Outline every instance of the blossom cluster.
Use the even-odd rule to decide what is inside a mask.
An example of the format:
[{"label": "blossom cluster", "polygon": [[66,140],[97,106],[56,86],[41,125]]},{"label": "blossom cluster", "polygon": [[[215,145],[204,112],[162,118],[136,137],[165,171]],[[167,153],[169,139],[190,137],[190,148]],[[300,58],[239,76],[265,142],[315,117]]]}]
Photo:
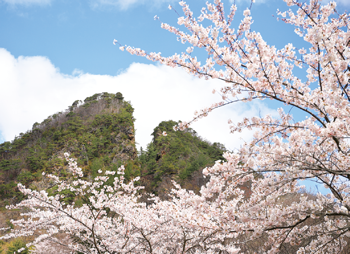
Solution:
[{"label": "blossom cluster", "polygon": [[[202,172],[211,178],[206,187],[202,188],[201,197],[206,197],[205,201],[199,202],[202,209],[199,213],[208,217],[222,227],[217,227],[218,232],[224,231],[237,233],[237,239],[243,239],[238,235],[244,235],[252,240],[267,237],[264,243],[265,249],[272,253],[279,252],[281,246],[291,246],[300,245],[298,253],[329,253],[341,251],[349,240],[350,182],[350,148],[348,140],[350,136],[350,29],[350,17],[348,13],[340,14],[336,11],[336,2],[331,2],[322,6],[319,0],[310,0],[307,4],[296,0],[284,0],[291,9],[285,12],[276,11],[281,20],[287,24],[294,26],[296,35],[302,37],[309,47],[297,49],[291,42],[280,49],[270,45],[265,41],[260,33],[250,29],[253,20],[249,9],[243,11],[243,18],[236,30],[232,26],[232,21],[237,11],[236,5],[232,6],[228,15],[225,14],[223,3],[219,0],[215,0],[213,4],[208,2],[196,19],[184,0],[180,2],[184,15],[178,18],[178,23],[184,30],[164,23],[161,27],[176,35],[182,43],[190,45],[185,52],[164,58],[160,53],[150,53],[129,47],[132,54],[142,55],[151,60],[173,67],[183,68],[189,73],[200,78],[223,80],[223,86],[215,91],[221,94],[222,100],[197,112],[190,122],[182,122],[174,129],[179,130],[186,129],[193,122],[208,115],[212,110],[237,102],[248,102],[258,99],[270,99],[298,110],[307,119],[298,121],[280,107],[278,118],[267,116],[247,118],[236,124],[229,122],[232,133],[248,129],[256,130],[253,140],[245,144],[235,153],[225,153],[226,162],[220,162]],[[329,188],[331,193],[326,196],[320,194],[302,196],[298,180],[311,179]],[[205,62],[201,63],[194,54],[195,50],[205,50],[208,56]],[[301,78],[295,75],[295,67],[305,72],[305,77]],[[295,195],[296,201],[288,203],[282,200]],[[240,192],[242,186],[249,186],[249,191]],[[207,202],[215,198],[215,202]]]},{"label": "blossom cluster", "polygon": [[[21,214],[25,218],[12,222],[17,228],[0,239],[6,239],[16,237],[37,235],[37,232],[41,232],[29,246],[33,245],[36,253],[45,253],[49,248],[50,243],[58,243],[71,251],[86,253],[162,253],[175,252],[180,253],[183,249],[190,253],[214,253],[221,248],[220,244],[207,244],[208,239],[217,240],[213,230],[209,228],[198,231],[194,228],[191,221],[190,212],[195,216],[195,210],[182,203],[176,208],[174,203],[170,208],[168,202],[161,201],[157,198],[152,199],[153,203],[148,206],[144,203],[138,201],[140,197],[138,193],[143,187],[136,187],[135,183],[139,178],[132,179],[129,183],[125,183],[123,166],[119,168],[117,172],[111,171],[99,171],[100,175],[96,177],[92,182],[84,180],[81,171],[74,160],[65,153],[69,170],[76,173],[77,178],[70,182],[61,180],[54,176],[46,175],[57,183],[59,191],[68,189],[74,193],[76,197],[85,198],[84,204],[80,207],[62,202],[63,195],[59,193],[51,197],[46,191],[37,192],[26,188],[20,184],[18,186],[21,192],[27,195],[27,199],[16,205],[7,208],[12,209],[30,210]],[[112,175],[116,175],[112,186],[105,184]],[[236,253],[240,250],[229,244],[230,253]],[[57,238],[57,234],[65,234],[65,238]],[[178,210],[177,214],[170,211],[174,209]]]}]

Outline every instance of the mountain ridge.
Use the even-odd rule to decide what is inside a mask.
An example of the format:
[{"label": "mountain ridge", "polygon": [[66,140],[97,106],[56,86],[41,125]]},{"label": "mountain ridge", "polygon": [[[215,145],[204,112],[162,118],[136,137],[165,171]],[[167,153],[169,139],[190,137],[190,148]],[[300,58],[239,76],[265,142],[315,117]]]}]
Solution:
[{"label": "mountain ridge", "polygon": [[[162,122],[153,129],[152,140],[148,145],[146,150],[137,151],[136,147],[133,109],[131,102],[125,101],[122,94],[99,93],[88,97],[83,101],[77,100],[64,111],[53,114],[40,123],[34,123],[32,129],[24,133],[20,133],[13,141],[0,144],[0,228],[13,227],[10,219],[19,219],[21,211],[13,210],[5,210],[5,206],[17,203],[25,198],[22,193],[18,191],[17,184],[21,183],[34,190],[46,190],[50,196],[57,193],[65,194],[65,198],[61,201],[79,206],[88,201],[85,197],[77,197],[67,189],[60,193],[48,177],[43,177],[43,172],[58,176],[62,180],[71,181],[72,177],[68,169],[64,155],[67,151],[77,162],[82,169],[86,179],[91,180],[98,175],[100,170],[116,171],[121,165],[125,165],[125,178],[129,180],[140,175],[139,185],[145,186],[140,200],[149,203],[148,197],[150,193],[157,195],[162,199],[167,199],[170,191],[173,187],[172,181],[176,181],[184,187],[198,193],[200,189],[207,181],[203,176],[201,169],[207,166],[212,166],[216,160],[223,160],[222,153],[226,150],[224,146],[218,143],[212,144],[198,136],[196,132],[190,128],[184,131],[174,131],[173,126],[179,123],[171,120]],[[24,246],[21,240],[16,239],[8,243],[0,243],[0,251],[2,246]],[[105,184],[112,184],[114,178],[111,177]],[[33,240],[25,238],[24,243]]]},{"label": "mountain ridge", "polygon": [[[25,133],[22,133],[11,142],[0,143],[0,188],[1,206],[20,201],[23,197],[16,187],[19,182],[35,189],[41,189],[48,186],[42,182],[42,172],[51,173],[63,178],[68,177],[67,164],[63,155],[66,151],[77,160],[78,166],[82,168],[85,175],[91,179],[96,176],[99,169],[115,170],[123,164],[126,169],[126,180],[137,176],[141,177],[140,184],[145,186],[145,192],[153,193],[165,198],[172,185],[170,181],[175,180],[184,186],[197,192],[205,182],[200,169],[213,165],[216,160],[223,160],[222,153],[227,150],[222,144],[216,143],[212,144],[198,136],[196,132],[190,128],[185,131],[174,131],[172,127],[178,123],[171,120],[162,122],[156,127],[151,135],[153,137],[146,150],[141,149],[138,153],[136,147],[133,110],[131,102],[125,101],[123,95],[119,92],[115,94],[99,93],[88,97],[83,101],[77,100],[64,111],[51,115],[42,122],[33,124],[33,128]],[[167,132],[166,136],[161,134]]]}]

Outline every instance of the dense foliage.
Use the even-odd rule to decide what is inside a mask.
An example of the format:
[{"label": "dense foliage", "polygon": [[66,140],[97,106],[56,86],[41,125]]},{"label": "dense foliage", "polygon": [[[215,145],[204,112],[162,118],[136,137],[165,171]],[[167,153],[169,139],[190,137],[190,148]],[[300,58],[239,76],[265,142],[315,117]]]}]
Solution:
[{"label": "dense foliage", "polygon": [[[203,184],[201,170],[207,166],[212,166],[216,160],[224,160],[222,155],[226,150],[222,144],[218,143],[211,143],[201,138],[194,130],[190,128],[182,132],[173,131],[173,127],[178,123],[174,121],[163,121],[155,128],[152,134],[153,138],[152,142],[148,144],[146,152],[141,148],[139,158],[141,165],[141,183],[146,186],[146,190],[162,196],[172,188],[170,181],[167,190],[158,186],[164,183],[166,177],[175,180],[183,185],[187,188],[198,191],[202,184]],[[196,180],[192,183],[190,182]]]},{"label": "dense foliage", "polygon": [[125,101],[121,93],[114,94],[102,93],[86,98],[84,102],[77,100],[64,112],[57,113],[47,118],[41,123],[35,123],[32,129],[24,134],[22,133],[11,142],[0,143],[0,199],[4,201],[14,197],[18,200],[24,196],[16,190],[17,182],[27,185],[41,180],[41,172],[53,173],[61,177],[66,177],[70,174],[66,169],[67,164],[63,157],[63,153],[69,151],[78,161],[87,175],[96,176],[99,169],[115,170],[123,163],[126,167],[126,179],[139,175],[139,165],[137,161],[137,154],[135,146],[133,109],[130,103]]},{"label": "dense foliage", "polygon": [[[141,148],[139,159],[137,155],[135,146],[133,108],[130,103],[125,101],[121,93],[114,94],[102,93],[85,98],[84,102],[77,100],[64,112],[60,112],[49,117],[39,124],[35,122],[33,129],[24,134],[22,133],[11,142],[6,142],[0,145],[0,197],[6,205],[10,198],[14,202],[24,197],[15,187],[20,183],[40,189],[45,186],[37,186],[42,179],[41,172],[52,173],[61,177],[68,177],[67,164],[63,157],[63,153],[68,151],[78,162],[87,176],[96,177],[99,169],[116,171],[123,163],[125,167],[125,176],[128,180],[142,174],[142,182],[147,186],[147,190],[154,193],[158,192],[157,186],[161,183],[164,177],[171,175],[172,179],[183,182],[190,177],[193,173],[206,166],[213,165],[215,161],[223,159],[222,154],[225,150],[224,146],[217,143],[211,144],[198,136],[194,130],[189,129],[185,132],[175,132],[172,127],[177,123],[173,121],[162,122],[154,129],[152,142],[148,146],[146,151]],[[198,190],[201,184],[188,184],[189,188]],[[159,134],[166,130],[169,138],[164,143],[164,136]]]},{"label": "dense foliage", "polygon": [[[112,222],[109,227],[102,230],[115,240],[115,249],[132,253],[142,252],[148,249],[149,233],[158,228],[159,218],[164,222],[163,229],[151,238],[158,240],[156,251],[170,251],[174,248],[181,248],[182,235],[177,236],[180,243],[169,237],[168,243],[172,242],[174,246],[169,248],[161,237],[167,229],[172,230],[172,222],[167,218],[158,217],[168,209],[166,207],[153,209],[163,212],[151,214],[151,210],[144,210],[145,206],[142,187],[135,187],[139,177],[129,181],[126,177],[124,167],[114,170],[102,170],[99,164],[92,164],[91,169],[94,174],[94,185],[86,181],[82,169],[77,167],[75,162],[67,157],[68,163],[68,171],[75,175],[73,182],[66,177],[48,176],[56,185],[52,188],[48,189],[47,192],[23,192],[29,198],[39,199],[37,204],[40,208],[42,202],[47,204],[44,213],[54,210],[56,214],[49,215],[49,223],[39,218],[42,214],[39,210],[35,215],[31,213],[26,215],[37,217],[36,226],[27,229],[30,236],[33,228],[43,228],[47,234],[43,235],[31,248],[36,253],[44,253],[48,250],[53,252],[63,248],[62,253],[69,253],[73,249],[78,253],[87,253],[93,243],[84,237],[81,239],[81,232],[86,231],[87,227],[78,228],[73,225],[66,227],[71,232],[53,229],[64,221],[55,219],[62,218],[61,213],[68,215],[73,221],[80,220],[71,214],[73,208],[80,210],[79,214],[83,214],[86,220],[100,218]],[[168,177],[172,180],[177,180],[188,188],[198,190],[205,182],[196,182],[192,185],[190,180],[196,172],[200,174],[199,178],[204,178],[200,171],[206,166],[211,165],[217,160],[224,160],[222,153],[227,150],[219,143],[211,144],[198,136],[195,131],[190,128],[183,132],[175,132],[172,127],[177,123],[173,121],[162,122],[154,129],[153,138],[146,151],[141,150],[139,158],[143,174],[140,182],[146,185],[146,190],[157,194],[163,199],[168,200],[172,197],[170,190],[174,186],[171,182],[168,189],[164,190],[156,187]],[[118,247],[118,235],[126,233],[120,226],[129,218],[133,218],[135,226],[125,229],[133,234],[139,234],[143,243],[136,248],[131,241],[127,241],[124,251]],[[98,204],[103,200],[111,204],[121,203],[121,209]],[[202,232],[192,239],[194,243],[199,239],[204,239],[208,236]],[[146,201],[151,207],[160,203],[158,198]],[[150,232],[144,232],[143,223],[154,226]],[[25,212],[26,200],[15,206]],[[105,250],[100,253],[110,252],[114,253],[111,248],[106,246],[98,240]],[[68,238],[57,238],[57,233],[64,233]],[[147,186],[147,176],[151,176],[151,185]],[[18,240],[14,240],[11,246],[17,246]],[[59,201],[63,205],[59,208],[55,207]],[[25,187],[20,185],[21,193]],[[25,226],[14,222],[16,226]],[[76,249],[74,243],[79,245]],[[152,216],[151,220],[148,216]]]}]

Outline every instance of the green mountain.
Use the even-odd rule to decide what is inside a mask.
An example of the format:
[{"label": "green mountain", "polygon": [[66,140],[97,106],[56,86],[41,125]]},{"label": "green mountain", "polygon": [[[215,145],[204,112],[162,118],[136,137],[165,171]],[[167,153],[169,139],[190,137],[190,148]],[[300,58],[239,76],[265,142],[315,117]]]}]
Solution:
[{"label": "green mountain", "polygon": [[[184,131],[174,131],[173,127],[178,123],[174,121],[163,121],[155,128],[152,134],[153,140],[148,146],[146,151],[141,150],[139,154],[139,158],[141,165],[141,185],[146,186],[146,192],[152,192],[158,195],[162,198],[166,198],[166,195],[172,187],[171,181],[174,180],[179,183],[184,187],[198,192],[201,186],[208,180],[204,178],[202,174],[202,169],[208,166],[212,166],[216,160],[225,160],[222,156],[223,152],[227,150],[221,143],[211,143],[202,139],[194,130],[190,128]],[[162,135],[165,131],[166,136]]]},{"label": "green mountain", "polygon": [[114,94],[100,93],[87,98],[83,101],[76,101],[65,111],[50,116],[41,123],[34,123],[32,130],[22,133],[11,142],[0,144],[0,206],[8,204],[10,199],[12,203],[21,200],[22,196],[16,189],[16,184],[20,182],[34,188],[41,189],[47,187],[42,181],[42,172],[52,173],[60,177],[65,177],[69,175],[63,153],[69,152],[73,158],[77,159],[78,164],[83,170],[85,175],[94,177],[99,169],[116,170],[120,165],[124,164],[126,168],[126,177],[129,178],[138,175],[140,170],[135,143],[133,109],[130,102],[125,101],[121,93]]},{"label": "green mountain", "polygon": [[[185,131],[174,131],[172,127],[178,123],[174,121],[163,121],[152,132],[153,139],[146,150],[137,151],[135,145],[135,135],[133,109],[130,102],[125,101],[121,93],[114,94],[100,93],[87,98],[83,101],[76,101],[64,111],[50,116],[41,123],[34,123],[32,130],[22,133],[11,142],[6,142],[0,145],[0,207],[20,201],[23,197],[16,187],[19,182],[35,189],[49,189],[49,183],[43,180],[42,172],[52,173],[62,178],[69,178],[70,174],[67,170],[67,163],[64,158],[64,153],[69,152],[73,158],[77,159],[78,164],[83,170],[86,177],[91,178],[96,176],[99,169],[116,171],[119,166],[124,165],[126,169],[125,174],[127,180],[141,175],[140,184],[146,186],[145,191],[156,194],[165,199],[168,192],[172,187],[171,180],[179,182],[183,187],[197,191],[206,182],[202,175],[201,171],[204,167],[213,165],[216,160],[223,160],[222,154],[225,150],[224,146],[218,143],[211,144],[200,137],[192,128]],[[168,133],[165,137],[162,132]]]},{"label": "green mountain", "polygon": [[[116,171],[121,165],[125,166],[125,179],[141,176],[139,184],[145,186],[144,194],[141,200],[148,202],[146,193],[153,193],[165,200],[168,196],[169,191],[172,187],[172,180],[176,181],[186,188],[198,192],[201,186],[207,181],[203,176],[201,171],[204,167],[213,165],[216,160],[223,160],[222,154],[225,150],[224,146],[218,143],[212,144],[204,140],[191,128],[184,131],[173,131],[176,121],[163,121],[154,130],[152,134],[153,138],[146,149],[136,150],[133,108],[130,102],[125,101],[121,93],[114,94],[100,93],[87,98],[83,101],[76,101],[64,111],[50,116],[41,123],[35,123],[32,129],[24,133],[20,133],[13,141],[0,144],[0,228],[13,227],[10,219],[19,219],[21,211],[4,209],[5,205],[17,203],[25,197],[17,190],[17,184],[21,183],[38,190],[46,189],[51,194],[57,193],[57,187],[53,186],[49,179],[42,176],[42,172],[50,173],[67,180],[71,180],[71,174],[67,169],[67,163],[64,158],[64,153],[69,152],[72,158],[76,159],[79,165],[83,170],[85,178],[90,179],[98,175],[98,169]],[[0,241],[0,254],[3,247],[7,252],[19,249],[24,243],[34,240],[31,237],[8,242]],[[68,203],[75,201],[76,207],[88,201],[86,197],[77,197],[68,190],[64,190],[65,197],[62,201]],[[113,177],[105,183],[112,184]],[[164,137],[163,132],[168,133]]]}]

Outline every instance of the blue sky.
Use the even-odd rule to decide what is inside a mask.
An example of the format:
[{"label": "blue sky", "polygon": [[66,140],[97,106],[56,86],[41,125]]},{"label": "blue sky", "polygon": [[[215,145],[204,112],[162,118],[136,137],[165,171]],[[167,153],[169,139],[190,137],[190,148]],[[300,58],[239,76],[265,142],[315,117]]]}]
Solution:
[{"label": "blue sky", "polygon": [[[177,21],[177,14],[167,8],[170,3],[181,15],[181,9],[177,2],[172,0],[4,0],[0,0],[0,86],[1,90],[0,111],[0,141],[10,141],[19,133],[29,130],[34,122],[40,122],[48,116],[65,109],[77,99],[83,99],[97,92],[122,92],[135,108],[136,142],[144,148],[151,139],[150,134],[155,126],[162,120],[190,120],[195,110],[208,106],[212,103],[221,99],[211,93],[211,89],[221,87],[221,82],[199,80],[178,69],[172,69],[152,63],[143,58],[130,55],[126,52],[121,52],[112,42],[116,38],[120,43],[142,48],[148,51],[161,52],[166,56],[181,52],[186,47],[176,40],[175,36],[160,28],[160,22],[152,17],[158,15],[161,21],[175,25]],[[218,141],[225,144],[229,149],[235,149],[245,140],[249,140],[251,133],[245,132],[238,135],[230,135],[227,123],[228,117],[237,122],[244,117],[260,114],[276,114],[275,104],[258,103],[238,104],[215,111],[211,116],[196,123],[192,126],[200,135],[212,142]],[[288,8],[282,0],[257,0],[252,7],[253,29],[259,31],[267,42],[279,48],[290,42],[297,46],[304,44],[293,32],[293,28],[276,20],[276,9],[284,10]],[[235,20],[237,24],[241,20],[243,11],[250,5],[250,1],[237,1],[238,11]],[[196,15],[205,4],[206,0],[187,0]],[[339,0],[337,10],[342,13],[350,8],[350,0]],[[227,11],[233,1],[224,0]]]},{"label": "blue sky", "polygon": [[[162,0],[154,1],[126,0],[14,0],[0,0],[0,46],[8,50],[14,56],[46,56],[55,67],[59,68],[61,73],[70,74],[76,69],[82,70],[84,73],[114,75],[134,62],[149,63],[144,59],[120,52],[111,42],[115,38],[123,44],[133,45],[151,51],[160,51],[167,56],[184,48],[176,41],[173,35],[160,28],[160,22],[153,20],[154,15],[158,15],[161,21],[173,24],[177,21],[177,15],[166,7],[171,3],[180,13],[181,9],[176,1]],[[277,0],[254,5],[252,11],[256,22],[254,26],[266,36],[272,38],[267,42],[284,45],[283,40],[276,38],[276,35],[282,36],[287,27],[273,17],[277,9],[286,7],[281,0]],[[190,0],[188,2],[196,14],[205,4],[205,0]],[[240,10],[235,21],[239,22],[242,16],[241,12],[250,5],[246,2],[240,2]],[[119,2],[129,2],[134,4],[120,6]],[[154,4],[144,4],[144,2],[154,2]],[[226,1],[229,8],[229,1]]]}]

